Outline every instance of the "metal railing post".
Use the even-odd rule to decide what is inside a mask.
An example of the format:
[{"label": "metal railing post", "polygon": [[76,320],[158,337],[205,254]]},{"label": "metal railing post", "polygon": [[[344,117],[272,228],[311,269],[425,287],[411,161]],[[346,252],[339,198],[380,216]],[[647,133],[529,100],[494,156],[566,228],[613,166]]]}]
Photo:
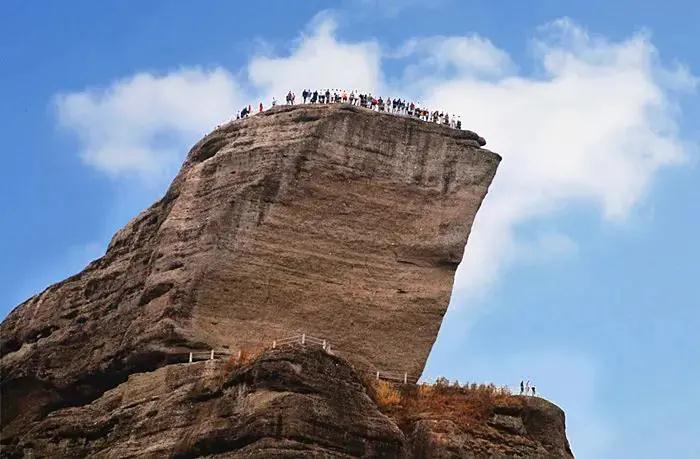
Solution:
[{"label": "metal railing post", "polygon": [[301,344],[304,345],[305,345],[306,336],[305,332],[303,335],[302,333],[301,340]]},{"label": "metal railing post", "polygon": [[214,360],[214,351],[212,348],[210,356],[210,360]]},{"label": "metal railing post", "polygon": [[272,348],[275,349],[276,347],[276,340],[273,340],[272,344]]},{"label": "metal railing post", "polygon": [[192,363],[193,361],[193,354],[191,351],[189,354],[189,363]]},{"label": "metal railing post", "polygon": [[376,380],[379,380],[380,374],[380,373],[378,370],[376,373]]},{"label": "metal railing post", "polygon": [[407,384],[407,373],[404,373],[404,384]]}]

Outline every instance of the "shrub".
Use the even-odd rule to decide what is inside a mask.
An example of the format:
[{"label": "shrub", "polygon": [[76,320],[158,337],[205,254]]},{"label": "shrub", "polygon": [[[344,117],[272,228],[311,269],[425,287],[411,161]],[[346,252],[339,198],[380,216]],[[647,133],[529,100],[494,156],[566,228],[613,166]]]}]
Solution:
[{"label": "shrub", "polygon": [[448,379],[444,377],[438,377],[435,382],[435,386],[439,388],[448,387],[449,385],[450,384]]},{"label": "shrub", "polygon": [[375,381],[375,401],[380,408],[394,407],[400,404],[402,400],[402,394],[395,388],[393,384],[383,380]]}]

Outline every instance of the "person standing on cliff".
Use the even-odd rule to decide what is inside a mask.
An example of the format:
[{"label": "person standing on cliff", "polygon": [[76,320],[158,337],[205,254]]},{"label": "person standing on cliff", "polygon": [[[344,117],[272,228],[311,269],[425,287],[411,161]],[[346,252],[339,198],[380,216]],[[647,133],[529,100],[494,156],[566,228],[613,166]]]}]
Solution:
[{"label": "person standing on cliff", "polygon": [[533,397],[536,396],[536,389],[534,385],[531,387],[532,391],[532,395]]},{"label": "person standing on cliff", "polygon": [[525,381],[521,380],[520,385],[520,395],[522,396],[524,393],[525,388],[524,386],[524,382]]},{"label": "person standing on cliff", "polygon": [[306,104],[307,99],[309,96],[310,95],[308,90],[306,89],[304,89],[302,93],[303,101],[304,104]]}]

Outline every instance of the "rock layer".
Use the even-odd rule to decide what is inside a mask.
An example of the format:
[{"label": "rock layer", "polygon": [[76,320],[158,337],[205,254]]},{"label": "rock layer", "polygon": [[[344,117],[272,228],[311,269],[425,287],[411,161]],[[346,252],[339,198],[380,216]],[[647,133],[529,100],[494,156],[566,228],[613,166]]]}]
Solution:
[{"label": "rock layer", "polygon": [[485,141],[473,133],[343,105],[282,107],[216,129],[194,146],[165,196],[115,234],[105,254],[78,274],[52,286],[18,306],[0,326],[2,358],[3,439],[10,438],[50,412],[67,407],[85,405],[127,380],[129,374],[151,371],[171,362],[173,353],[197,349],[237,349],[261,346],[281,337],[303,332],[329,339],[341,353],[359,367],[393,369],[419,376],[435,339],[449,301],[455,269],[461,260],[474,217],[494,176],[500,156],[481,148]]},{"label": "rock layer", "polygon": [[360,378],[347,361],[317,349],[298,347],[268,351],[253,362],[235,367],[222,360],[170,365],[152,372],[131,375],[126,382],[85,406],[57,410],[33,425],[3,449],[3,457],[83,457],[106,458],[148,457],[287,458],[341,458],[364,457],[409,458],[527,457],[532,458],[572,458],[564,432],[564,415],[559,408],[541,399],[513,397],[522,401],[518,406],[493,407],[495,426],[465,431],[449,418],[434,417],[418,420],[403,433],[391,419],[380,412],[368,395]]}]

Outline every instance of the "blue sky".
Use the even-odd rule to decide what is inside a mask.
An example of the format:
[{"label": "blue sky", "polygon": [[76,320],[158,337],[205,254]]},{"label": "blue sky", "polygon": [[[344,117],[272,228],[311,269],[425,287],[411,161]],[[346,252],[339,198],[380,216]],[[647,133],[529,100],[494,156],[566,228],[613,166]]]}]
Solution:
[{"label": "blue sky", "polygon": [[566,410],[569,436],[577,457],[613,458],[700,457],[697,428],[700,334],[700,246],[699,95],[700,55],[697,51],[700,5],[689,1],[500,2],[415,1],[271,2],[264,6],[248,2],[105,2],[37,3],[11,0],[3,3],[0,36],[0,128],[3,140],[1,254],[0,314],[4,317],[15,305],[102,254],[113,232],[161,195],[190,145],[244,104],[283,96],[283,88],[308,86],[363,87],[382,94],[406,96],[460,114],[466,127],[478,131],[505,159],[477,221],[457,278],[450,310],[429,362],[425,376],[512,385],[525,377]]}]

